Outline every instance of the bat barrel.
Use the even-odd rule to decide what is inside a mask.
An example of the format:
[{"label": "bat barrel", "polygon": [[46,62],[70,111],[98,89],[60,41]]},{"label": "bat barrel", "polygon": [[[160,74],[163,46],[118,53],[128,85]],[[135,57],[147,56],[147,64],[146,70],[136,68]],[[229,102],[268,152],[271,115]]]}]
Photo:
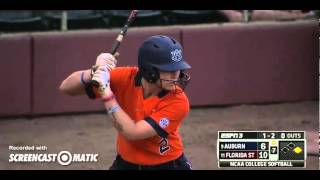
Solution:
[{"label": "bat barrel", "polygon": [[[129,26],[133,21],[135,18],[137,14],[138,10],[132,10],[125,24],[118,35],[115,42],[113,44],[110,53],[113,55],[115,55],[117,51],[120,46],[121,42],[122,42],[125,35],[127,31]],[[99,88],[99,83],[97,81],[93,80],[91,80],[88,84],[87,86],[92,88],[93,87]],[[94,99],[94,97],[92,97],[88,96],[92,99]]]}]

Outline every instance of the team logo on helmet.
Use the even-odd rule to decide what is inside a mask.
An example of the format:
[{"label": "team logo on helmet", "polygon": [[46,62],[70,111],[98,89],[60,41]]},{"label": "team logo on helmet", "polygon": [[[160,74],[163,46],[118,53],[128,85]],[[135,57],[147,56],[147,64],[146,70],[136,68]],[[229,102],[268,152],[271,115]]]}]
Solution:
[{"label": "team logo on helmet", "polygon": [[163,118],[159,120],[161,121],[159,123],[160,127],[165,128],[169,125],[169,120],[167,118]]},{"label": "team logo on helmet", "polygon": [[172,58],[171,58],[173,61],[178,62],[182,60],[182,50],[176,49],[173,51],[171,51]]}]

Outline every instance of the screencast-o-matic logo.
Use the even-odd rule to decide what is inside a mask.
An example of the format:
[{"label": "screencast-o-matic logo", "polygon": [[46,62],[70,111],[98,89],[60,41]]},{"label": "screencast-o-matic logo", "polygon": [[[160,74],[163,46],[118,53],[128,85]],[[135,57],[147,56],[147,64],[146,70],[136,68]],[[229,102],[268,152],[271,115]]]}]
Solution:
[{"label": "screencast-o-matic logo", "polygon": [[[69,165],[74,162],[97,162],[99,154],[95,154],[81,153],[82,154],[77,153],[73,153],[73,154],[68,151],[61,151],[58,153],[13,153],[9,154],[9,162],[12,163],[17,163],[24,162],[22,163],[29,162],[38,162],[42,163],[57,162],[61,165],[65,166]],[[9,146],[9,150],[16,150],[18,149],[13,146]],[[27,146],[32,148],[24,148],[24,150],[34,150],[33,146]]]}]

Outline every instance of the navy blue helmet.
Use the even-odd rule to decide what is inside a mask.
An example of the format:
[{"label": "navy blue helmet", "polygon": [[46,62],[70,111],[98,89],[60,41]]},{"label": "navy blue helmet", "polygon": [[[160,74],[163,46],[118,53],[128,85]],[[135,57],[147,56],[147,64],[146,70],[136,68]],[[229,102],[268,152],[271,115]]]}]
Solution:
[{"label": "navy blue helmet", "polygon": [[[146,39],[141,46],[139,50],[138,59],[138,67],[141,72],[143,77],[148,81],[152,83],[156,82],[159,77],[159,71],[165,71],[172,72],[180,70],[182,72],[192,67],[187,63],[186,63],[184,59],[182,46],[179,42],[174,39],[167,36],[159,35],[155,35],[157,36],[152,36]],[[182,75],[186,75],[183,72]]]}]

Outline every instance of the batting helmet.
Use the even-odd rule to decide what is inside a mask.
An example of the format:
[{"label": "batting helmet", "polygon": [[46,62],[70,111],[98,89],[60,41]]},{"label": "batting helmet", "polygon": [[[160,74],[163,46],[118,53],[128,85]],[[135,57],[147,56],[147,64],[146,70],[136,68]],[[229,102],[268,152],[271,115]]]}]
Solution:
[{"label": "batting helmet", "polygon": [[[149,82],[152,83],[156,82],[159,78],[159,71],[167,71],[171,72],[181,70],[185,70],[191,68],[191,66],[185,62],[183,56],[182,47],[180,43],[174,39],[167,36],[159,35],[155,35],[157,36],[152,36],[146,39],[141,46],[139,50],[138,59],[138,65],[143,77]],[[186,74],[181,73],[184,75]]]}]

